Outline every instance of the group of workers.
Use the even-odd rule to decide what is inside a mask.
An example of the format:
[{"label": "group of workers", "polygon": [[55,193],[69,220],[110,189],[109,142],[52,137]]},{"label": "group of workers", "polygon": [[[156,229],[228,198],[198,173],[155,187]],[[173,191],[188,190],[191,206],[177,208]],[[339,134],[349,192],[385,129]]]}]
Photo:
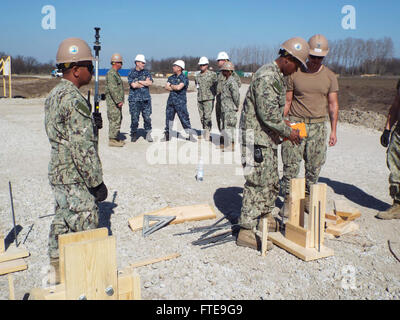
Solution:
[{"label": "group of workers", "polygon": [[[301,160],[305,162],[306,196],[306,213],[311,184],[317,183],[320,171],[326,160],[327,142],[331,147],[337,143],[338,99],[338,81],[336,75],[321,63],[329,51],[328,41],[322,34],[316,34],[307,41],[299,37],[292,38],[282,43],[278,56],[275,60],[259,68],[253,76],[244,100],[239,123],[242,158],[245,175],[242,206],[239,221],[240,229],[237,235],[236,244],[260,250],[262,229],[261,218],[267,217],[269,231],[279,231],[280,222],[272,214],[281,187],[285,199],[279,215],[288,217],[289,182],[299,174]],[[51,158],[49,166],[49,180],[55,196],[55,217],[52,223],[49,238],[50,264],[58,271],[58,235],[70,232],[75,232],[98,227],[98,202],[107,199],[107,188],[103,181],[102,165],[98,153],[98,139],[93,129],[96,124],[101,126],[102,120],[92,114],[88,102],[79,91],[80,87],[89,83],[92,76],[94,59],[86,42],[78,38],[68,38],[60,44],[57,54],[57,67],[63,72],[63,79],[50,93],[45,103],[45,127],[51,146]],[[210,139],[211,117],[215,101],[217,125],[221,133],[220,148],[224,151],[233,151],[235,147],[235,132],[240,100],[239,89],[241,82],[227,53],[221,51],[217,58],[219,70],[218,74],[209,69],[209,60],[202,56],[199,61],[200,72],[195,77],[198,109],[203,131],[199,138]],[[143,115],[147,141],[152,142],[151,131],[151,98],[149,88],[153,82],[152,75],[145,69],[146,59],[141,53],[135,57],[135,66],[128,75],[129,89],[129,109],[131,116],[131,142],[137,141],[139,116]],[[388,147],[388,166],[390,170],[390,194],[395,202],[390,209],[377,215],[381,219],[400,218],[400,125],[396,125],[400,109],[400,89],[398,83],[396,99],[390,109],[386,126],[381,138],[382,145]],[[189,134],[188,141],[193,139],[187,104],[186,92],[189,84],[188,78],[184,74],[185,62],[177,59],[172,65],[173,75],[168,78],[165,89],[170,91],[166,106],[166,123],[163,141],[169,141],[171,128],[176,112],[183,127]],[[121,109],[124,102],[124,88],[118,71],[123,63],[121,55],[115,53],[111,59],[111,67],[106,77],[107,114],[109,121],[109,145],[121,147],[125,143],[119,138],[122,115]],[[280,143],[283,166],[283,178],[280,186],[278,168],[278,147]],[[301,136],[296,124],[304,125],[306,134]],[[274,246],[269,241],[266,249],[270,249]],[[250,162],[247,151],[250,147],[251,153]],[[329,136],[327,124],[328,119],[330,123]]]}]

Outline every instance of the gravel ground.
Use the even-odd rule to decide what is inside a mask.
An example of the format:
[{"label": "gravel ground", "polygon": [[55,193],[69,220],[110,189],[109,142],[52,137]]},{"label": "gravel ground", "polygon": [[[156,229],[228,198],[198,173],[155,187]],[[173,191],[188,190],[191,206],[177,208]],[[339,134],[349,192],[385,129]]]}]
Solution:
[{"label": "gravel ground", "polygon": [[[107,227],[117,240],[117,261],[119,270],[136,261],[159,257],[176,252],[182,254],[179,258],[139,268],[143,299],[383,299],[400,299],[400,265],[388,250],[387,240],[391,241],[393,250],[400,256],[400,220],[384,221],[373,218],[377,211],[387,209],[391,201],[388,192],[388,173],[385,160],[385,150],[379,144],[380,131],[341,122],[338,126],[338,144],[328,149],[327,162],[321,171],[320,182],[328,184],[327,199],[328,212],[333,206],[332,201],[338,199],[347,200],[363,214],[356,222],[361,226],[359,231],[334,239],[326,240],[326,245],[335,251],[334,256],[316,261],[305,262],[277,247],[262,258],[255,250],[236,246],[233,241],[209,247],[192,245],[202,233],[185,234],[190,228],[211,225],[216,219],[168,226],[145,238],[138,232],[132,232],[128,226],[128,218],[164,207],[209,203],[217,209],[217,219],[226,216],[234,222],[240,212],[242,192],[244,181],[237,158],[230,159],[209,143],[192,143],[174,139],[168,144],[171,148],[165,162],[156,150],[167,146],[157,142],[164,125],[167,94],[153,95],[153,123],[155,143],[151,144],[142,139],[135,143],[128,142],[130,121],[127,100],[123,108],[124,117],[121,132],[127,135],[127,145],[123,148],[108,148],[106,109],[102,101],[104,127],[100,132],[100,155],[103,163],[104,179],[109,191],[108,199],[100,205],[100,226]],[[12,229],[8,181],[12,181],[16,222],[23,228],[17,238],[30,253],[27,270],[14,274],[16,299],[24,299],[32,288],[42,286],[48,264],[47,249],[48,234],[52,217],[38,218],[53,213],[54,201],[47,175],[50,148],[44,129],[43,99],[1,99],[0,104],[0,224],[0,230],[6,237]],[[196,92],[188,94],[188,104],[193,128],[200,128],[196,102]],[[197,146],[201,146],[205,162],[203,183],[195,180],[198,150]],[[8,299],[8,278],[4,276],[0,278],[0,299]],[[244,84],[241,89],[242,100],[248,86]],[[173,161],[174,154],[178,154],[179,164]],[[279,198],[276,205],[281,205],[283,198]],[[214,115],[212,127],[216,128]],[[176,130],[182,130],[179,123]],[[204,157],[208,150],[210,157]]]}]

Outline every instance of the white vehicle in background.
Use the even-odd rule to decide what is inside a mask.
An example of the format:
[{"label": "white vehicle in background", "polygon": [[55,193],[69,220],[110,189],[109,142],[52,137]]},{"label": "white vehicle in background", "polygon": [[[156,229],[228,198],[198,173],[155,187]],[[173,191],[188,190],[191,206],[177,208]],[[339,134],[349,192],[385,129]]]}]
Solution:
[{"label": "white vehicle in background", "polygon": [[55,77],[62,77],[63,75],[63,73],[57,69],[54,69],[51,73],[52,76]]}]

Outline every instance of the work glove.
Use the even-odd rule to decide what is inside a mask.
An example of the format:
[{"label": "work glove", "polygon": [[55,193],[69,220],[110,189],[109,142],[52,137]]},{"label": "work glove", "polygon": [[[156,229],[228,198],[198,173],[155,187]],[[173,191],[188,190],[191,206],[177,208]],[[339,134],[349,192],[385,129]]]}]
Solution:
[{"label": "work glove", "polygon": [[101,129],[103,125],[101,113],[99,112],[94,112],[92,113],[95,124],[98,129]]},{"label": "work glove", "polygon": [[385,129],[381,136],[380,141],[382,146],[386,148],[388,146],[390,139],[390,130]]},{"label": "work glove", "polygon": [[92,188],[88,188],[89,192],[94,196],[96,201],[100,202],[105,200],[107,198],[108,192],[107,188],[103,182],[101,184],[96,187]]}]

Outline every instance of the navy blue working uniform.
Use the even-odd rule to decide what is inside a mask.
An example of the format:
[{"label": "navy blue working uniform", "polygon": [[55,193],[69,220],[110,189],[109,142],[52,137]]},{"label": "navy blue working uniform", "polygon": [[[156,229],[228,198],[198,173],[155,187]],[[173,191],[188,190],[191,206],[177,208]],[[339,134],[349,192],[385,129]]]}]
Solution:
[{"label": "navy blue working uniform", "polygon": [[174,74],[168,78],[168,82],[172,85],[178,85],[183,82],[184,86],[181,90],[177,91],[174,90],[170,92],[167,102],[166,111],[166,123],[165,132],[169,134],[170,126],[174,120],[176,112],[179,118],[182,125],[185,130],[191,129],[189,114],[187,108],[187,99],[186,94],[189,83],[188,79],[182,72],[179,76]]},{"label": "navy blue working uniform", "polygon": [[130,87],[129,98],[128,96],[130,115],[131,113],[131,137],[135,134],[138,128],[140,114],[141,112],[143,117],[144,123],[144,128],[147,132],[152,129],[151,120],[152,109],[151,102],[151,98],[150,94],[149,87],[146,86],[142,88],[131,88],[131,82],[144,81],[148,78],[152,81],[154,81],[149,71],[142,69],[144,70],[139,71],[134,68],[128,73],[128,82]]}]

